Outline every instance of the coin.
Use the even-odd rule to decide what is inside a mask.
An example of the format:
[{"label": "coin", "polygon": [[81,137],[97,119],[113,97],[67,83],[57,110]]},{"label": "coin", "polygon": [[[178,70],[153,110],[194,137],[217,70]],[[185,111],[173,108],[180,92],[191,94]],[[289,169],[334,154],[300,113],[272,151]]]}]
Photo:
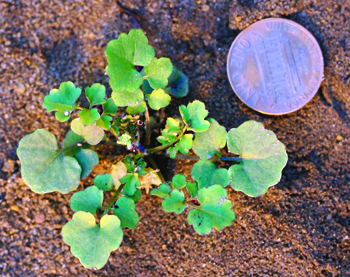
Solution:
[{"label": "coin", "polygon": [[227,60],[227,67],[228,77],[232,87],[238,97],[247,105],[253,109],[265,114],[278,115],[286,114],[295,111],[299,109],[311,100],[316,93],[323,79],[324,62],[321,50],[315,38],[302,26],[292,21],[279,18],[263,19],[253,24],[239,34],[234,41],[230,49]]}]

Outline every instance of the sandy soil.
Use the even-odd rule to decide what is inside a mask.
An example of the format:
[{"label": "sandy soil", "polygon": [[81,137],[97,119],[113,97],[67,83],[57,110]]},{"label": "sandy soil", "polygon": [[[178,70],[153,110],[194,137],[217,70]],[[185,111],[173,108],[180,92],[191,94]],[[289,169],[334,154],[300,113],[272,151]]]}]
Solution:
[{"label": "sandy soil", "polygon": [[[350,190],[349,186],[350,134],[350,5],[348,1],[285,1],[256,1],[252,0],[220,1],[163,1],[122,1],[119,6],[116,1],[101,0],[91,1],[4,1],[0,3],[0,215],[0,275],[5,276],[350,276]],[[195,99],[203,100],[212,116],[228,129],[234,127],[249,119],[262,121],[266,128],[273,130],[286,146],[289,157],[281,182],[262,197],[251,198],[230,190],[229,194],[236,216],[234,224],[221,232],[215,231],[207,236],[198,236],[185,220],[187,214],[178,215],[165,213],[160,206],[161,202],[154,197],[144,195],[137,205],[141,223],[133,230],[126,230],[122,246],[112,254],[106,266],[100,271],[88,270],[82,267],[63,242],[60,233],[61,227],[73,216],[69,206],[70,195],[55,194],[37,195],[21,182],[16,149],[20,138],[38,128],[47,128],[61,140],[69,125],[56,122],[52,114],[46,115],[41,103],[47,93],[63,81],[70,80],[82,88],[97,81],[108,85],[108,78],[103,74],[106,63],[104,52],[107,42],[120,34],[138,26],[145,30],[158,56],[169,56],[176,66],[184,71],[190,78],[190,96],[176,102],[185,104]],[[300,110],[289,115],[276,117],[259,114],[241,103],[232,91],[226,76],[226,56],[233,40],[240,31],[254,22],[267,17],[281,17],[293,20],[304,26],[314,35],[321,47],[325,58],[325,79],[321,88],[312,101]],[[191,163],[180,162],[167,164],[171,176],[174,169],[189,175]],[[104,160],[102,169],[111,165]],[[88,178],[83,181],[87,185],[92,180]]]}]

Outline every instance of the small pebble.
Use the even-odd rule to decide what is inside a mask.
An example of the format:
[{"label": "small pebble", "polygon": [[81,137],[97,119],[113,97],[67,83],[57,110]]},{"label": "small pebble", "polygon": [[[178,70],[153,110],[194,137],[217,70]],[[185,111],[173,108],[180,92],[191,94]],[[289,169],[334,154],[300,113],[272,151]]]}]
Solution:
[{"label": "small pebble", "polygon": [[25,86],[21,83],[17,83],[17,85],[15,85],[14,90],[15,93],[21,94],[25,92]]},{"label": "small pebble", "polygon": [[42,214],[39,214],[35,215],[34,221],[38,224],[40,224],[44,222],[45,220],[45,215],[41,213]]},{"label": "small pebble", "polygon": [[20,209],[17,205],[11,205],[10,208],[10,210],[18,212]]},{"label": "small pebble", "polygon": [[337,135],[336,137],[337,141],[340,141],[344,139],[341,135]]},{"label": "small pebble", "polygon": [[202,7],[202,11],[205,12],[209,11],[210,7],[207,5],[203,5]]},{"label": "small pebble", "polygon": [[2,171],[10,173],[14,172],[14,170],[15,162],[12,160],[10,159],[5,162],[3,168],[2,166]]}]

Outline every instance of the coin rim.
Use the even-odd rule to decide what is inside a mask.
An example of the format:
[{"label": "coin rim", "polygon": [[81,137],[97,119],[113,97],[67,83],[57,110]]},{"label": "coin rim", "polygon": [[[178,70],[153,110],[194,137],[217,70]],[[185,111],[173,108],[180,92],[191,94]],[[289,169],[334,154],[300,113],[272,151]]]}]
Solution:
[{"label": "coin rim", "polygon": [[[294,22],[294,21],[282,18],[266,18],[268,19],[263,19],[255,22],[240,32],[236,37],[232,43],[227,57],[227,75],[232,89],[238,98],[246,105],[252,109],[259,112],[263,114],[272,115],[283,115],[287,114],[292,113],[300,109],[310,102],[314,97],[318,91],[322,82],[324,78],[324,60],[322,51],[318,42],[312,34],[304,27],[298,23]],[[236,91],[234,86],[230,78],[229,59],[233,50],[233,46],[236,44],[240,37],[241,37],[256,25],[264,23],[269,21],[276,22],[285,22],[289,24],[293,25],[299,28],[303,31],[305,31],[306,35],[311,39],[315,46],[317,51],[320,56],[322,64],[321,69],[321,78],[319,79],[317,89],[314,90],[307,102],[306,102],[301,106],[289,111],[285,112],[278,113],[263,111],[257,109],[257,108],[250,105],[245,102]]]}]

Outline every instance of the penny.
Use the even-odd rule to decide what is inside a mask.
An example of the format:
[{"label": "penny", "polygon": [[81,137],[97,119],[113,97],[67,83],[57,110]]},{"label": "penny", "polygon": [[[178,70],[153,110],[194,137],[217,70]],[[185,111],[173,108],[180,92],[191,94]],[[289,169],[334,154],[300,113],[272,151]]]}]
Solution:
[{"label": "penny", "polygon": [[260,20],[253,24],[239,34],[234,41],[230,49],[227,60],[227,67],[228,77],[232,87],[238,97],[247,105],[253,109],[265,114],[278,115],[286,114],[295,111],[299,109],[311,100],[316,93],[323,79],[323,74],[324,66],[322,52],[315,38],[302,26],[292,21],[278,18]]}]

